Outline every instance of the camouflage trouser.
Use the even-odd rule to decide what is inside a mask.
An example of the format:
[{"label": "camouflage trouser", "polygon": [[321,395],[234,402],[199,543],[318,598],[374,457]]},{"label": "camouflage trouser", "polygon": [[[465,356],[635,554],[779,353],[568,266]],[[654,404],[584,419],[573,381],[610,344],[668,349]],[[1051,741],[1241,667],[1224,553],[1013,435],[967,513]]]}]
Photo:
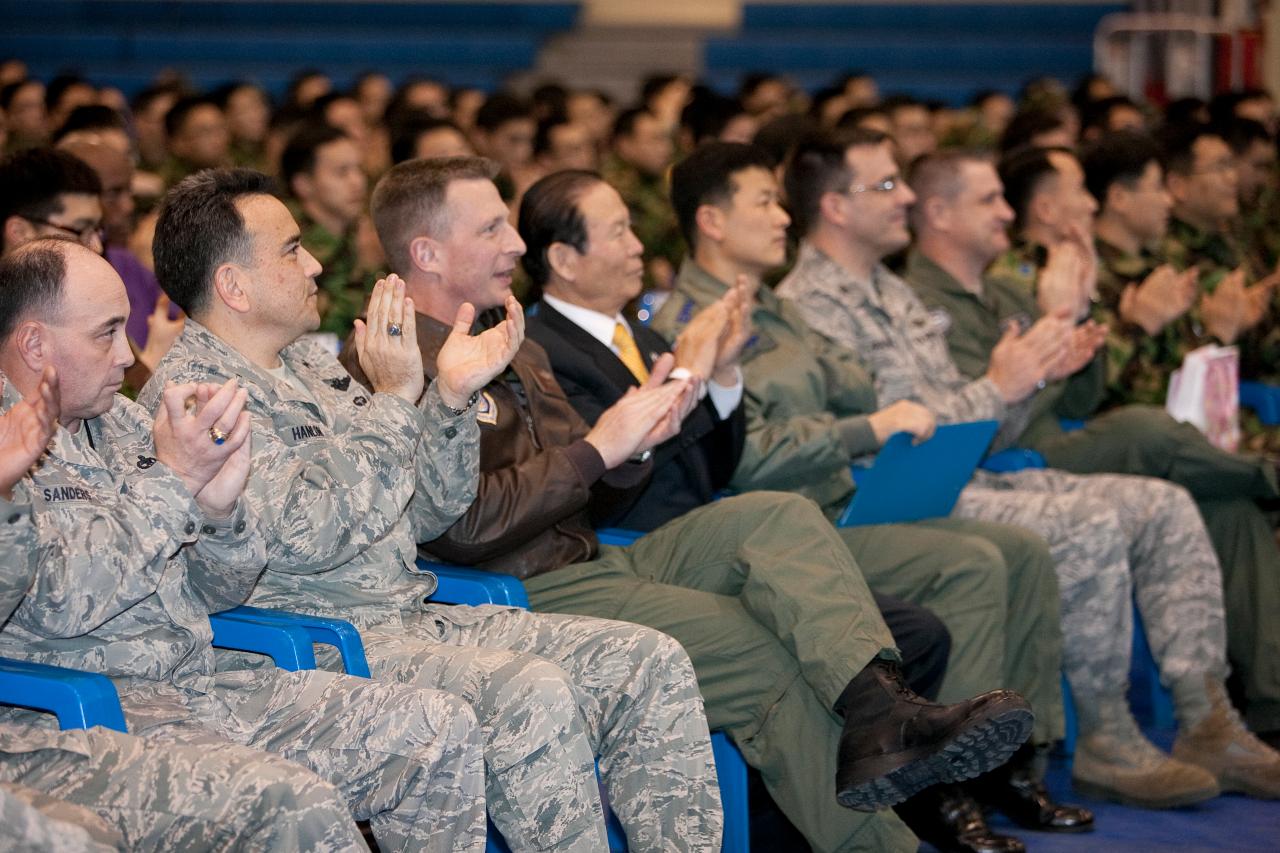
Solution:
[{"label": "camouflage trouser", "polygon": [[481,851],[485,842],[483,763],[479,729],[472,711],[462,700],[442,692],[381,683],[318,670],[295,672],[265,670],[219,672],[205,694],[176,690],[167,684],[132,680],[121,691],[121,703],[131,731],[154,740],[185,744],[220,738],[275,753],[305,765],[339,789],[357,820],[368,820],[382,850]]},{"label": "camouflage trouser", "polygon": [[[61,732],[50,729],[47,716],[27,714],[25,721],[0,725],[0,778],[49,798],[43,801],[22,797],[46,816],[74,824],[87,836],[114,849],[195,851],[237,849],[283,851],[351,851],[365,848],[343,797],[332,786],[300,766],[277,756],[215,739],[201,746],[163,744],[102,728]],[[15,824],[11,819],[6,802],[0,848],[8,851]],[[58,849],[38,843],[33,836],[29,849]]]},{"label": "camouflage trouser", "polygon": [[597,755],[604,786],[632,850],[719,851],[724,823],[703,703],[689,658],[677,642],[659,631],[628,623],[494,606],[462,607],[426,604],[420,614],[405,614],[403,630],[413,637],[454,647],[451,654],[418,656],[400,650],[376,628],[365,636],[374,674],[385,666],[389,676],[413,685],[428,684],[458,693],[474,703],[486,722],[486,747],[491,749],[489,790],[498,796],[489,804],[494,821],[519,849],[600,850],[607,847],[592,760]]},{"label": "camouflage trouser", "polygon": [[1064,641],[1063,662],[1077,703],[1082,727],[1092,724],[1099,699],[1122,703],[1129,670],[1133,626],[1131,602],[1135,596],[1152,651],[1166,685],[1187,677],[1226,676],[1222,575],[1201,516],[1186,489],[1162,480],[1120,475],[1075,475],[1051,469],[1035,469],[1000,476],[981,472],[962,494],[955,511],[960,515],[1022,525],[1041,534],[1049,543],[1058,571]]},{"label": "camouflage trouser", "polygon": [[123,848],[123,836],[113,831],[93,812],[62,800],[55,799],[33,789],[0,783],[0,824],[4,829],[0,842],[0,851],[7,853],[100,853]]}]

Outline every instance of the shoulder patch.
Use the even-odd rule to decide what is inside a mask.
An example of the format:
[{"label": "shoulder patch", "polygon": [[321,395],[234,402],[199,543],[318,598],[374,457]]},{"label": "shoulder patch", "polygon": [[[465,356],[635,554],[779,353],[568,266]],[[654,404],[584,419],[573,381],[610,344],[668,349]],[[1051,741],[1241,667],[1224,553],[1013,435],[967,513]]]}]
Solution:
[{"label": "shoulder patch", "polygon": [[678,315],[678,321],[681,323],[688,323],[692,317],[695,304],[691,298],[686,297],[684,304],[682,306]]}]

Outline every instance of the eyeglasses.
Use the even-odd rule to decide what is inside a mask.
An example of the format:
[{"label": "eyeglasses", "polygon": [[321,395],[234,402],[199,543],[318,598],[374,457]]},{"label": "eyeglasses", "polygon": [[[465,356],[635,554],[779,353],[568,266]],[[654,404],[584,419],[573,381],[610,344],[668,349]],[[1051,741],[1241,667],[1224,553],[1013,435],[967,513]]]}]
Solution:
[{"label": "eyeglasses", "polygon": [[95,237],[102,242],[103,229],[100,223],[95,223],[78,230],[67,225],[32,217],[22,217],[33,224],[46,226],[57,230],[69,236],[73,236],[81,245],[90,246]]},{"label": "eyeglasses", "polygon": [[855,195],[868,192],[880,194],[886,194],[892,192],[901,185],[901,178],[888,178],[873,184],[858,184],[850,187],[845,191],[849,195]]}]

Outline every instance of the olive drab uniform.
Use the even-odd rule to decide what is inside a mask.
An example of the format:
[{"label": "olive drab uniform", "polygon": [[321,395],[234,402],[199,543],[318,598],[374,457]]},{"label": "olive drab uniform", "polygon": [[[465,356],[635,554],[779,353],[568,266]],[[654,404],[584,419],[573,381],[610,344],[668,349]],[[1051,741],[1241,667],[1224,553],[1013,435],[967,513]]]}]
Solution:
[{"label": "olive drab uniform", "polygon": [[[930,608],[947,626],[953,638],[951,661],[939,701],[948,702],[1000,686],[1015,688],[1030,701],[1036,717],[1033,741],[1044,744],[1062,736],[1061,693],[1057,673],[1061,654],[1057,582],[1045,541],[1019,528],[964,519],[939,519],[910,524],[838,528],[871,588]],[[811,497],[834,520],[855,491],[849,461],[878,449],[866,416],[877,409],[873,384],[852,353],[838,349],[808,329],[793,308],[762,287],[751,315],[754,332],[742,355],[747,419],[747,442],[732,485],[740,490],[785,490]],[[689,260],[682,265],[675,293],[654,318],[654,329],[672,341],[694,313],[722,296],[727,287]]]},{"label": "olive drab uniform", "polygon": [[357,245],[359,223],[353,223],[342,235],[335,235],[307,215],[300,204],[293,202],[288,206],[300,229],[302,245],[313,255],[323,268],[315,280],[319,289],[321,323],[318,331],[334,333],[342,341],[351,331],[355,320],[363,315],[364,307],[377,276],[375,271],[363,269]]},{"label": "olive drab uniform", "polygon": [[[1035,414],[1016,443],[1042,453],[1049,467],[1079,474],[1113,473],[1151,476],[1169,480],[1186,488],[1197,502],[1222,567],[1229,659],[1243,680],[1248,703],[1247,720],[1256,731],[1280,728],[1280,660],[1270,650],[1280,647],[1280,624],[1273,617],[1280,605],[1280,555],[1270,524],[1254,501],[1278,498],[1275,468],[1263,458],[1218,451],[1193,426],[1173,421],[1160,406],[1126,405],[1089,418],[1082,429],[1065,432],[1057,416],[1081,417],[1080,411],[1064,412],[1052,404],[1063,383],[1052,383],[1032,399]],[[943,326],[952,359],[964,378],[977,379],[986,373],[990,354],[1010,318],[1036,316],[1033,268],[1029,286],[1000,277],[985,278],[982,295],[974,294],[922,254],[911,253],[905,277],[927,308]],[[1092,385],[1095,378],[1076,376],[1072,380]]]},{"label": "olive drab uniform", "polygon": [[[690,805],[682,797],[654,797],[664,766],[694,756],[707,768],[690,786],[712,790],[716,826],[721,819],[707,732],[690,667],[677,645],[640,626],[580,617],[536,614],[507,606],[460,607],[430,603],[436,577],[416,568],[417,541],[441,535],[475,499],[478,457],[476,413],[453,414],[430,386],[417,407],[394,395],[367,391],[329,352],[304,339],[283,349],[279,371],[261,370],[196,321],[190,320],[141,396],[145,405],[156,406],[164,381],[218,381],[234,375],[249,392],[247,407],[255,419],[254,468],[245,492],[260,503],[268,567],[250,602],[349,619],[361,628],[372,674],[386,681],[440,689],[465,698],[476,710],[483,733],[488,804],[492,820],[513,847],[568,851],[601,849],[608,843],[593,762],[597,752],[614,811],[633,829],[633,847],[640,850],[641,826],[661,827],[668,813]],[[673,731],[691,714],[698,722],[683,741],[650,742],[653,731]],[[676,843],[654,828],[649,844]],[[686,675],[691,689],[682,692],[671,683]],[[696,837],[687,849],[702,849]]]},{"label": "olive drab uniform", "polygon": [[[1095,730],[1099,698],[1125,708],[1132,633],[1132,600],[1135,591],[1154,654],[1166,682],[1227,675],[1221,572],[1202,521],[1189,494],[1179,486],[1151,478],[1115,475],[1078,476],[1048,468],[1007,474],[979,471],[961,494],[954,515],[1025,526],[1046,538],[1055,559],[1061,594],[1064,667],[1085,728]],[[1008,406],[991,380],[962,378],[949,354],[943,329],[905,282],[882,266],[874,269],[871,282],[860,281],[819,250],[806,243],[791,275],[778,288],[779,295],[793,303],[812,329],[835,344],[855,351],[873,373],[881,405],[909,399],[931,410],[941,424],[988,418],[1024,427],[1030,400]]]},{"label": "olive drab uniform", "polygon": [[[482,757],[474,714],[461,700],[437,691],[415,690],[322,671],[284,672],[271,666],[229,670],[216,667],[208,615],[243,602],[262,570],[266,552],[250,502],[241,498],[228,519],[206,518],[177,476],[155,458],[151,420],[140,407],[117,395],[110,411],[81,423],[76,433],[60,427],[42,464],[30,476],[39,565],[32,586],[0,633],[0,655],[98,672],[113,678],[130,732],[153,744],[191,746],[195,754],[162,762],[150,776],[133,742],[99,751],[98,766],[108,774],[95,773],[94,749],[78,739],[99,737],[99,732],[52,732],[41,714],[13,709],[0,712],[4,727],[4,779],[73,800],[71,793],[101,794],[105,803],[135,795],[132,770],[160,802],[179,784],[184,798],[193,777],[209,779],[213,790],[240,770],[215,757],[230,743],[283,754],[309,767],[340,790],[355,818],[369,820],[379,843],[389,849],[480,850],[485,838]],[[254,779],[226,790],[248,815]],[[65,752],[51,766],[40,751],[55,735]],[[50,771],[61,781],[52,791],[38,783]],[[259,757],[246,750],[238,768],[250,769]],[[2,394],[5,409],[18,401],[11,384]],[[204,789],[188,796],[210,799]],[[279,794],[269,788],[256,796]]]}]

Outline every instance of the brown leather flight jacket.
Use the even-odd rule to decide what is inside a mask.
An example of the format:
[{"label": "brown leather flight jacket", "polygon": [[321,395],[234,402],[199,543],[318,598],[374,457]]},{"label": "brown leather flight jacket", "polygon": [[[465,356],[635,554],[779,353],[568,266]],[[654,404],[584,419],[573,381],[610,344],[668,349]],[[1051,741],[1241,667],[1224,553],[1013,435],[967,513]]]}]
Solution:
[{"label": "brown leather flight jacket", "polygon": [[[652,462],[628,462],[608,472],[598,452],[583,439],[590,428],[575,411],[557,383],[543,348],[526,338],[507,371],[487,385],[475,405],[481,433],[479,488],[473,505],[442,537],[422,545],[422,551],[432,558],[526,578],[594,558],[598,547],[589,507],[603,516],[637,498],[652,473]],[[420,313],[416,317],[417,336],[428,380],[436,376],[436,357],[452,328]],[[354,346],[343,347],[342,363],[361,383],[370,384],[356,362]],[[515,386],[517,380],[528,403],[522,403]]]}]

